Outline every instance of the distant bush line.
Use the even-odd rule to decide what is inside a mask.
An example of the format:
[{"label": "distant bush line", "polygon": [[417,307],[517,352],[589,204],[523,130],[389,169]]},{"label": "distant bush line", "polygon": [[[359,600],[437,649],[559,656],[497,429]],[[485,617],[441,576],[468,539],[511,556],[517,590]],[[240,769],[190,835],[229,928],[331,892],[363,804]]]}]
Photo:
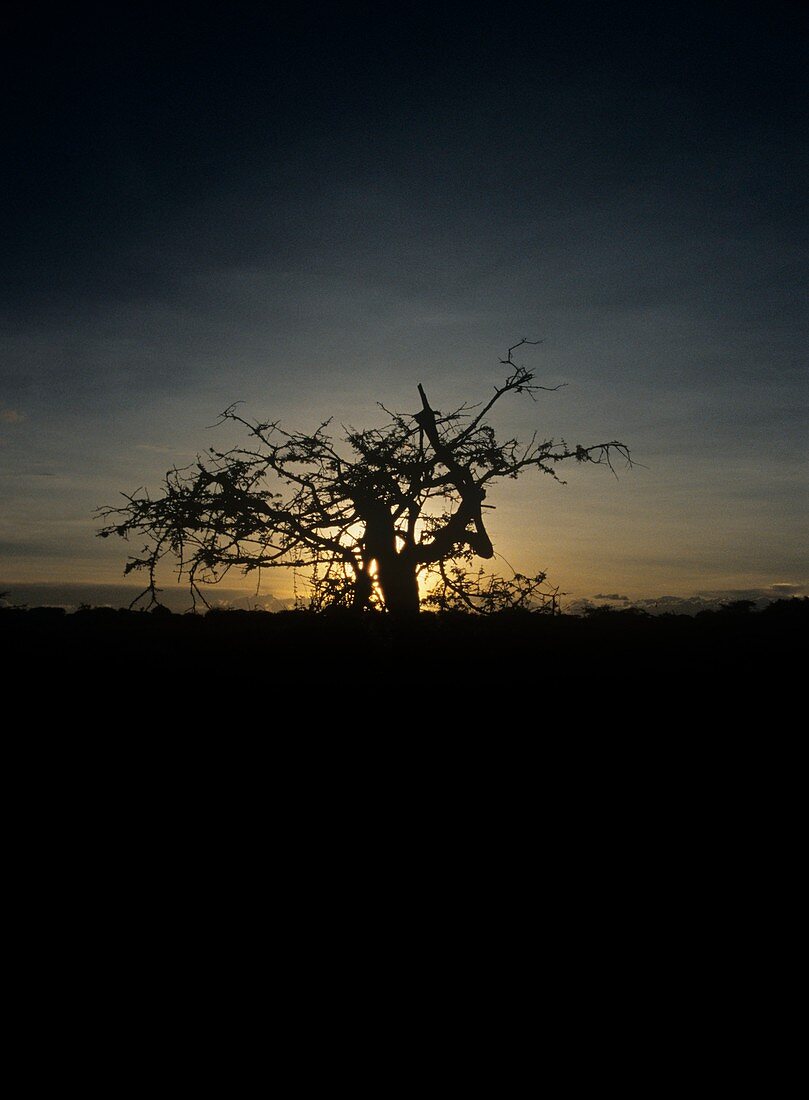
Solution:
[{"label": "distant bush line", "polygon": [[42,670],[48,675],[67,673],[89,683],[102,676],[123,680],[131,676],[171,683],[174,675],[190,676],[205,686],[217,677],[234,689],[248,681],[283,689],[285,674],[296,682],[361,684],[375,677],[387,678],[400,694],[445,678],[449,695],[462,677],[464,698],[477,689],[532,693],[554,682],[576,683],[597,672],[603,678],[652,676],[670,683],[692,677],[759,677],[767,670],[775,675],[805,647],[809,613],[809,598],[781,599],[755,613],[747,600],[693,616],[600,608],[580,616],[503,612],[486,617],[457,613],[425,613],[404,619],[381,613],[211,610],[202,616],[87,607],[67,615],[62,608],[0,608],[0,637],[6,669]]}]

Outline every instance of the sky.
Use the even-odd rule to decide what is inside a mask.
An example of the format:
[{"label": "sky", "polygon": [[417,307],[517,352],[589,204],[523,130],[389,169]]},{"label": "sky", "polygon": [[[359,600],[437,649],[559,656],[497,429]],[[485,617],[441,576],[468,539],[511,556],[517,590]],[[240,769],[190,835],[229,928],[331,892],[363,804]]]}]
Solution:
[{"label": "sky", "polygon": [[[229,5],[170,14],[158,5],[83,7],[52,17],[11,13],[0,49],[4,107],[0,364],[0,584],[120,583],[128,545],[96,538],[96,509],[143,485],[156,490],[166,470],[225,440],[210,426],[234,400],[251,416],[306,430],[325,420],[367,428],[384,420],[378,405],[416,411],[418,382],[441,411],[488,397],[504,375],[499,359],[522,336],[542,343],[518,353],[540,383],[560,390],[499,404],[496,423],[505,435],[561,437],[571,444],[621,439],[638,463],[631,469],[569,468],[564,485],[530,474],[491,491],[489,529],[503,569],[538,572],[573,596],[655,597],[730,592],[809,593],[806,240],[808,11],[802,3],[703,3],[440,4]],[[271,595],[289,596],[292,579],[278,572],[264,586]]]}]

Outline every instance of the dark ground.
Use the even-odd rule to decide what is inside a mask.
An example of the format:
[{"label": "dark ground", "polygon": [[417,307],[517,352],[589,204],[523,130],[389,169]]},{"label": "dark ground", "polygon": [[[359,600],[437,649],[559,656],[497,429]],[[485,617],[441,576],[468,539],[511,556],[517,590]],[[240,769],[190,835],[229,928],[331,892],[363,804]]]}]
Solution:
[{"label": "dark ground", "polygon": [[208,713],[249,711],[260,724],[281,707],[303,708],[315,724],[339,719],[342,712],[359,713],[374,699],[389,716],[406,720],[427,706],[433,719],[459,728],[500,715],[502,721],[543,722],[551,712],[568,722],[580,713],[630,723],[639,721],[638,708],[643,707],[649,721],[658,721],[670,712],[729,713],[798,696],[801,681],[799,655],[804,650],[809,622],[809,599],[791,599],[754,613],[743,603],[695,616],[650,616],[632,611],[603,611],[584,617],[505,613],[489,617],[424,613],[411,620],[376,614],[234,611],[189,615],[94,608],[67,614],[54,608],[0,609],[0,644],[8,677],[7,695],[46,705],[58,694],[79,701],[89,715],[94,700],[118,709],[119,718],[141,710]]},{"label": "dark ground", "polygon": [[[749,950],[763,908],[782,926],[795,876],[804,769],[800,763],[804,662],[809,602],[804,598],[754,613],[739,607],[691,618],[604,612],[585,618],[503,614],[490,619],[425,614],[410,622],[384,616],[226,611],[194,616],[94,609],[68,615],[52,609],[0,609],[5,705],[2,745],[12,858],[21,883],[14,900],[21,923],[62,958],[110,930],[115,951],[147,975],[154,942],[173,951],[203,927],[208,940],[188,957],[201,982],[211,945],[226,926],[228,950],[250,949],[281,914],[284,945],[299,935],[340,955],[350,939],[331,942],[345,917],[365,936],[375,926],[407,946],[416,927],[437,942],[458,944],[467,972],[475,955],[462,938],[471,927],[502,965],[502,951],[540,952],[542,972],[558,964],[578,991],[603,980],[611,1005],[633,965],[644,975],[636,1003],[649,1004],[644,983],[665,991],[681,980],[688,999],[709,974],[731,991],[749,975]],[[53,936],[54,921],[69,933],[65,944]]]}]

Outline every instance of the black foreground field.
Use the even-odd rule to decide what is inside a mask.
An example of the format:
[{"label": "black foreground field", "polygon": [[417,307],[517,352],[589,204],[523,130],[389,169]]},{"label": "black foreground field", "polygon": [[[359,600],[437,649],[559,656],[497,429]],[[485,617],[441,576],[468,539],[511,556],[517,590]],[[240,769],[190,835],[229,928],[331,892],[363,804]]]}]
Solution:
[{"label": "black foreground field", "polygon": [[[596,926],[607,932],[616,899],[637,898],[638,912],[672,907],[672,875],[705,898],[721,895],[729,873],[747,882],[751,860],[767,859],[768,873],[780,875],[798,826],[803,687],[809,599],[779,602],[758,613],[740,606],[692,617],[603,612],[583,618],[504,613],[491,618],[422,614],[408,620],[373,614],[219,611],[196,616],[111,610],[0,609],[6,711],[4,755],[23,846],[35,841],[38,863],[74,891],[77,880],[90,896],[116,880],[129,905],[129,867],[141,868],[168,898],[210,880],[213,866],[226,884],[213,903],[222,904],[248,882],[261,892],[266,868],[281,865],[334,884],[345,875],[346,858],[358,859],[366,884],[401,862],[418,868],[423,887],[444,896],[460,875],[494,884],[488,900],[517,885],[530,896],[536,875],[551,875],[558,932],[592,942],[584,926],[599,905]],[[614,935],[636,937],[637,922],[622,918],[621,900]]]},{"label": "black foreground field", "polygon": [[662,714],[670,705],[691,700],[698,713],[710,698],[718,709],[798,694],[809,619],[809,598],[778,601],[759,613],[743,603],[693,617],[606,610],[582,617],[506,612],[489,617],[424,613],[409,619],[377,614],[239,611],[215,611],[193,615],[92,608],[66,615],[60,608],[0,608],[0,643],[9,683],[41,704],[55,691],[67,691],[72,698],[118,700],[122,717],[148,700],[184,700],[198,708],[258,706],[259,715],[278,703],[323,707],[323,714],[338,714],[340,701],[382,696],[404,715],[425,700],[445,700],[447,716],[462,724],[474,719],[480,708],[546,714],[548,705],[563,704],[568,717],[577,710],[628,717],[639,698],[656,704]]}]

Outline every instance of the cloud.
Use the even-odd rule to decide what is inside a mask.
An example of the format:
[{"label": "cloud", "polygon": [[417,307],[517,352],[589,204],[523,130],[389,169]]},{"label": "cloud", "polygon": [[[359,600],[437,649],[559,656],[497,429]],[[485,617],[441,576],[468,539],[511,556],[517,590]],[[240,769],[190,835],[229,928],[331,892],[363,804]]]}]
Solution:
[{"label": "cloud", "polygon": [[160,444],[139,443],[135,445],[135,449],[138,450],[156,454],[168,454],[187,453],[185,452],[178,452],[176,447],[170,445]]},{"label": "cloud", "polygon": [[16,410],[8,408],[4,408],[0,407],[0,422],[11,424],[17,424],[21,423],[26,419],[24,415]]},{"label": "cloud", "polygon": [[792,591],[785,593],[781,590],[774,590],[774,586],[762,587],[736,589],[700,590],[696,597],[703,599],[708,603],[736,601],[741,600],[758,600],[771,601],[786,595],[793,595]]},{"label": "cloud", "polygon": [[670,614],[694,616],[701,611],[714,611],[740,600],[748,600],[754,603],[757,610],[761,610],[777,600],[786,599],[809,591],[809,585],[798,583],[779,582],[766,587],[758,588],[703,591],[689,596],[667,595],[642,598],[631,598],[617,594],[597,594],[590,599],[584,598],[574,600],[565,610],[568,614],[579,615],[603,605],[594,604],[594,600],[609,601],[640,609],[653,615]]},{"label": "cloud", "polygon": [[[6,602],[15,606],[26,605],[30,607],[49,606],[61,607],[70,613],[83,604],[98,607],[127,608],[142,592],[144,587],[124,584],[60,583],[33,582],[29,583],[0,583],[0,592],[6,592]],[[215,608],[279,611],[287,610],[295,604],[293,600],[276,598],[270,593],[255,595],[231,589],[216,590],[215,599],[207,592],[209,603]],[[191,601],[187,587],[178,586],[161,591],[160,601],[176,613],[189,611]],[[205,611],[201,604],[197,610]]]}]

